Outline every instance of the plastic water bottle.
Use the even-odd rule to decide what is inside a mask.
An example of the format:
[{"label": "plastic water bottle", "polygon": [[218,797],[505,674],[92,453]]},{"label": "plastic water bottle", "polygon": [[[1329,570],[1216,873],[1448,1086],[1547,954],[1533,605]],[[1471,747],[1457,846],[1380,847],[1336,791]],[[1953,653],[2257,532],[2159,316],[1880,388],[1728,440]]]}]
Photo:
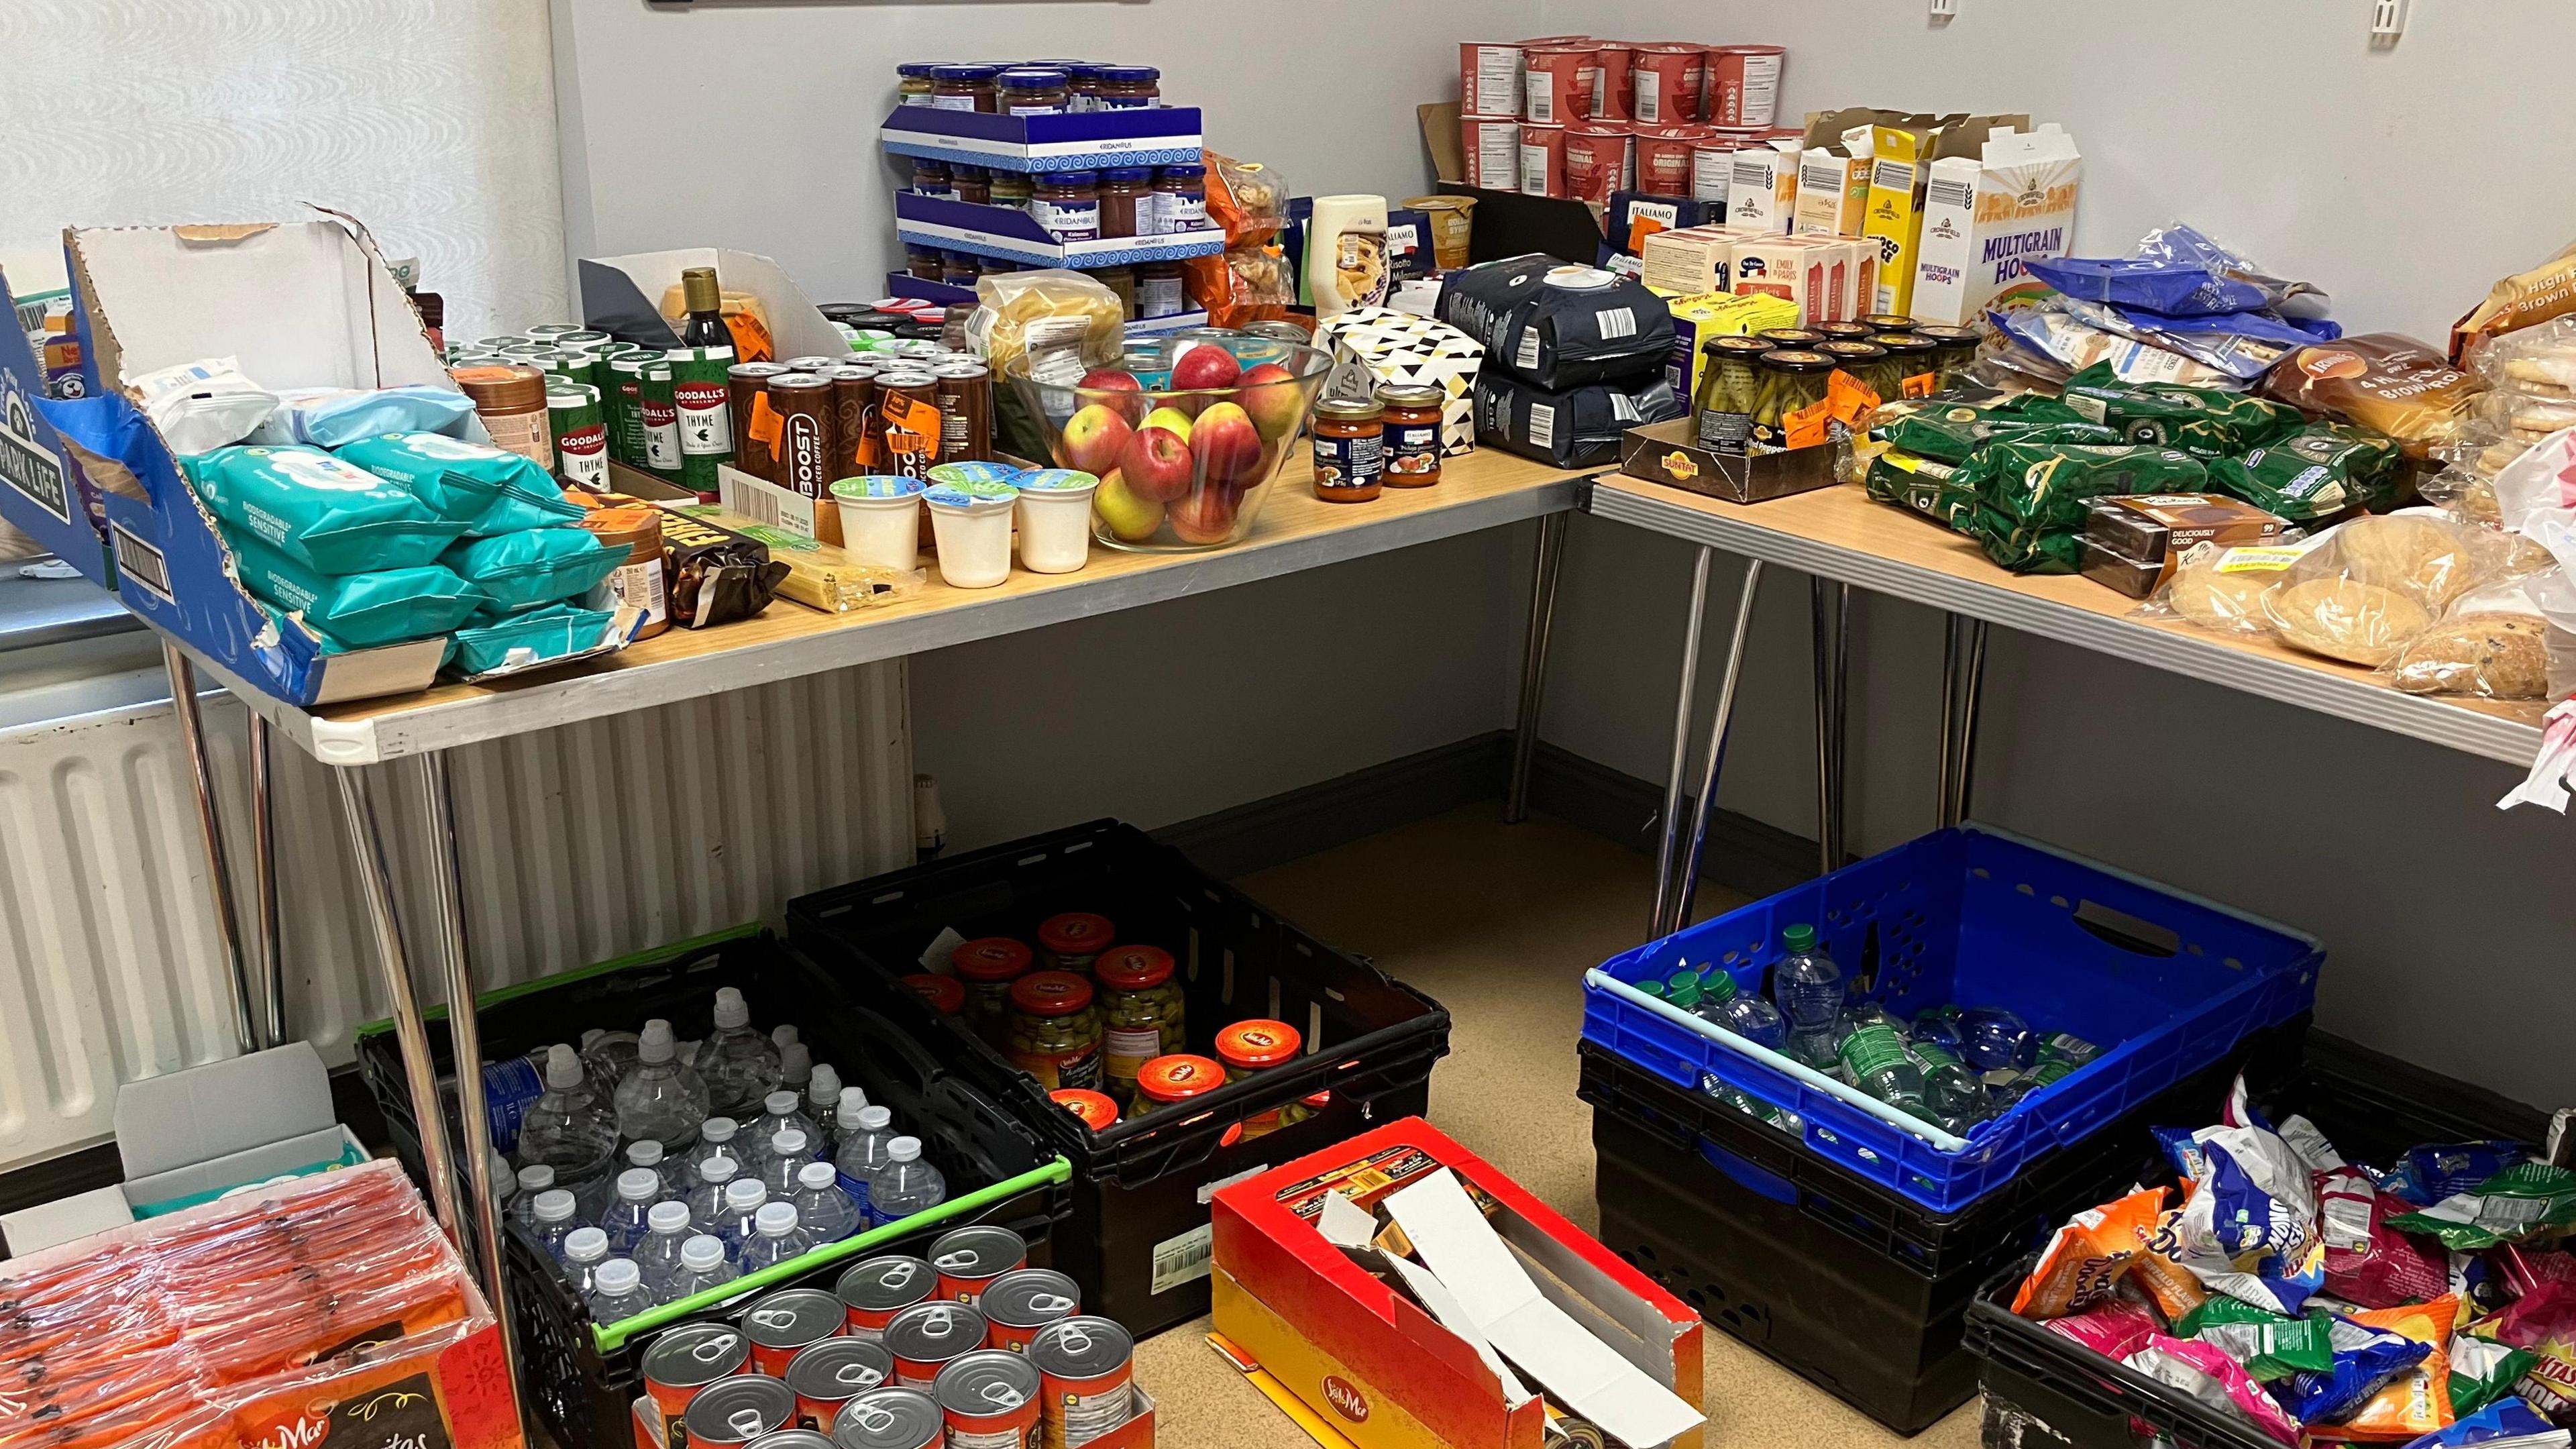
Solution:
[{"label": "plastic water bottle", "polygon": [[2023,1018],[2006,1008],[1991,1006],[1970,1007],[1959,1014],[1958,1025],[1964,1062],[1979,1071],[2029,1070],[2035,1063],[2041,1043]]},{"label": "plastic water bottle", "polygon": [[1968,1070],[1944,1044],[1936,1040],[1919,1037],[1910,1044],[1910,1052],[1924,1074],[1923,1099],[1932,1120],[1955,1135],[1963,1135],[1976,1122],[1993,1114],[1994,1108],[1982,1079]]},{"label": "plastic water bottle", "polygon": [[1782,932],[1783,955],[1773,967],[1771,995],[1787,1025],[1792,1055],[1816,1067],[1832,1062],[1834,1029],[1842,1009],[1845,988],[1841,970],[1819,946],[1813,925],[1802,923],[1788,925]]},{"label": "plastic water bottle", "polygon": [[760,1181],[749,1179],[736,1179],[726,1185],[723,1205],[711,1230],[726,1241],[738,1258],[743,1247],[755,1233],[757,1211],[768,1202],[767,1189]]},{"label": "plastic water bottle", "polygon": [[[814,1067],[810,1048],[800,1040],[791,1039],[779,1044],[781,1063],[781,1085],[801,1095],[808,1090]],[[788,1027],[781,1027],[781,1031],[793,1031]]]},{"label": "plastic water bottle", "polygon": [[791,1128],[779,1132],[770,1139],[770,1151],[765,1155],[758,1175],[773,1198],[783,1199],[795,1189],[799,1169],[815,1160],[807,1133]]},{"label": "plastic water bottle", "polygon": [[837,1105],[843,1089],[836,1070],[830,1063],[817,1063],[807,1087],[804,1114],[818,1130],[815,1139],[819,1157],[830,1158],[837,1143]]},{"label": "plastic water bottle", "polygon": [[805,1144],[805,1157],[809,1160],[817,1155],[816,1148],[821,1139],[817,1125],[801,1111],[805,1099],[801,1093],[783,1088],[765,1097],[763,1114],[752,1128],[753,1156],[764,1159],[775,1154],[775,1139],[781,1132],[794,1131],[801,1136]]},{"label": "plastic water bottle", "polygon": [[1864,1005],[1847,1020],[1848,1029],[1837,1046],[1837,1057],[1847,1080],[1857,1089],[1895,1108],[1929,1120],[1930,1114],[1924,1099],[1924,1075],[1909,1053],[1906,1038],[1894,1020],[1874,1005]]},{"label": "plastic water bottle", "polygon": [[616,1323],[648,1311],[656,1305],[654,1297],[643,1285],[639,1265],[629,1258],[614,1257],[601,1264],[594,1275],[594,1285],[588,1296],[588,1303],[594,1322],[603,1325]]},{"label": "plastic water bottle", "polygon": [[624,1154],[629,1170],[640,1168],[652,1171],[663,1183],[661,1198],[683,1198],[691,1182],[681,1179],[678,1174],[683,1171],[678,1162],[667,1154],[660,1142],[648,1139],[629,1143]]},{"label": "plastic water bottle", "polygon": [[678,1063],[670,1025],[665,1019],[648,1020],[638,1046],[636,1062],[615,1089],[614,1100],[618,1130],[630,1142],[658,1141],[666,1151],[685,1151],[697,1138],[709,1111],[707,1089],[695,1073]]},{"label": "plastic water bottle", "polygon": [[929,1210],[946,1200],[946,1183],[938,1168],[921,1158],[921,1142],[913,1136],[894,1137],[886,1146],[887,1162],[871,1177],[868,1208],[871,1224],[880,1226]]},{"label": "plastic water bottle", "polygon": [[496,1149],[489,1153],[487,1166],[495,1213],[505,1219],[511,1215],[518,1187],[514,1169],[506,1155]]},{"label": "plastic water bottle", "polygon": [[717,993],[713,1012],[714,1030],[700,1046],[694,1067],[706,1088],[711,1111],[743,1120],[755,1116],[763,1098],[779,1086],[781,1068],[778,1050],[769,1038],[750,1027],[748,1006],[738,988],[723,987]]},{"label": "plastic water bottle", "polygon": [[596,1088],[604,1094],[611,1096],[638,1062],[639,1036],[634,1032],[592,1030],[583,1033],[580,1048],[586,1071]]},{"label": "plastic water bottle", "polygon": [[792,1024],[780,1024],[772,1029],[769,1035],[773,1045],[780,1052],[783,1064],[786,1047],[801,1041],[801,1033],[799,1028]]},{"label": "plastic water bottle", "polygon": [[578,1216],[574,1194],[563,1188],[551,1188],[537,1194],[534,1202],[531,1236],[556,1261],[563,1260],[565,1240],[575,1232],[593,1226]]},{"label": "plastic water bottle", "polygon": [[801,1228],[796,1208],[789,1202],[773,1201],[762,1204],[755,1215],[754,1233],[741,1252],[742,1270],[747,1275],[803,1255],[813,1249],[815,1243]]},{"label": "plastic water bottle", "polygon": [[649,1230],[648,1216],[652,1205],[665,1196],[665,1187],[658,1173],[648,1168],[628,1168],[616,1178],[616,1198],[604,1212],[599,1225],[617,1254],[630,1255]]},{"label": "plastic water bottle", "polygon": [[506,1212],[507,1219],[525,1226],[532,1225],[535,1220],[535,1198],[555,1186],[555,1171],[550,1165],[536,1164],[519,1168],[516,1174],[517,1191],[510,1200]]},{"label": "plastic water bottle", "polygon": [[716,1232],[723,1217],[727,1190],[739,1174],[739,1164],[731,1157],[719,1157],[701,1161],[697,1166],[698,1182],[684,1200],[693,1224],[701,1231]]},{"label": "plastic water bottle", "polygon": [[1787,1029],[1781,1013],[1770,1001],[1741,992],[1731,974],[1721,967],[1712,967],[1698,979],[1699,998],[1694,1013],[1746,1040],[1778,1053],[1786,1049]]},{"label": "plastic water bottle", "polygon": [[596,1269],[611,1256],[609,1236],[599,1227],[584,1227],[567,1234],[563,1241],[560,1269],[577,1297],[587,1297],[592,1290]]},{"label": "plastic water bottle", "polygon": [[694,1182],[700,1168],[709,1159],[720,1156],[732,1161],[738,1170],[744,1165],[737,1123],[732,1117],[710,1116],[702,1123],[700,1139],[695,1148],[685,1152],[687,1171]]},{"label": "plastic water bottle", "polygon": [[559,1186],[576,1186],[605,1177],[613,1160],[619,1130],[609,1108],[589,1086],[583,1064],[571,1045],[558,1044],[549,1049],[545,1092],[524,1114],[519,1141],[521,1163],[553,1166]]},{"label": "plastic water bottle", "polygon": [[733,1281],[738,1275],[727,1255],[726,1245],[718,1238],[703,1233],[687,1237],[682,1246],[680,1269],[659,1292],[660,1302],[675,1302]]},{"label": "plastic water bottle", "polygon": [[643,1271],[647,1286],[660,1295],[682,1269],[681,1255],[686,1242],[694,1233],[688,1208],[682,1202],[666,1200],[654,1204],[647,1214],[648,1232],[630,1253]]},{"label": "plastic water bottle", "polygon": [[861,1230],[862,1214],[850,1197],[841,1189],[836,1168],[831,1163],[816,1161],[804,1163],[797,1173],[796,1189],[787,1199],[797,1207],[800,1223],[816,1245],[838,1241]]},{"label": "plastic water bottle", "polygon": [[834,1164],[841,1189],[852,1198],[869,1226],[879,1222],[871,1202],[874,1175],[891,1161],[888,1149],[893,1140],[890,1109],[878,1106],[863,1106],[851,1114],[846,1094],[841,1110],[850,1115]]}]

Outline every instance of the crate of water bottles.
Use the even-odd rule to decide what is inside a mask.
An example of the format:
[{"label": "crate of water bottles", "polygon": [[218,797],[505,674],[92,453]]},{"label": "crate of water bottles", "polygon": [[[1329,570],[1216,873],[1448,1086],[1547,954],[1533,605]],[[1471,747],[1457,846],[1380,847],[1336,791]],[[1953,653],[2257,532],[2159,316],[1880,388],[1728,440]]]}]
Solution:
[{"label": "crate of water bottles", "polygon": [[[564,1449],[608,1449],[626,1439],[629,1408],[642,1389],[640,1341],[675,1320],[738,1317],[753,1300],[789,1287],[829,1287],[860,1256],[919,1249],[963,1224],[1005,1225],[1029,1244],[1029,1262],[1045,1265],[1053,1229],[1070,1211],[1070,1165],[974,1085],[947,1069],[876,1014],[854,1005],[809,960],[767,932],[749,927],[489,994],[479,1006],[484,1078],[499,1190],[523,1392]],[[359,1033],[358,1057],[398,1155],[420,1175],[417,1127],[393,1033],[382,1022]],[[453,1061],[442,1016],[430,1022],[452,1142],[456,1141]]]},{"label": "crate of water bottles", "polygon": [[2230,1052],[2247,1035],[2309,1013],[2324,952],[2316,940],[2293,930],[1986,826],[1946,829],[1615,957],[1586,975],[1585,1040],[1677,1085],[1707,1094],[1809,1151],[1938,1214],[1956,1211],[2000,1187],[2040,1154],[2076,1143]]}]

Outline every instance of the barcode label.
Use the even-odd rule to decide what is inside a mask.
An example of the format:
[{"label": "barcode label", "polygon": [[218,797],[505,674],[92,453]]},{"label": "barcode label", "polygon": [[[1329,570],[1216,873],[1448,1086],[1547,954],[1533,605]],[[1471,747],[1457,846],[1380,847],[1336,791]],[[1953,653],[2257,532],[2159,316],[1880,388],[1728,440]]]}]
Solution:
[{"label": "barcode label", "polygon": [[1521,162],[1520,189],[1523,194],[1544,195],[1548,181],[1547,153],[1544,147],[1523,144],[1520,149]]},{"label": "barcode label", "polygon": [[1915,169],[1912,164],[1898,161],[1881,159],[1876,164],[1874,185],[1892,191],[1902,191],[1910,193],[1914,185]]},{"label": "barcode label", "polygon": [[1936,178],[1929,183],[1927,191],[1930,205],[1966,209],[1972,205],[1974,188],[1971,183],[1953,178]]},{"label": "barcode label", "polygon": [[138,583],[166,603],[175,603],[168,578],[165,557],[158,548],[144,541],[120,524],[113,527],[115,555],[120,581]]},{"label": "barcode label", "polygon": [[1602,339],[1606,341],[1632,337],[1638,333],[1638,322],[1632,308],[1623,307],[1595,312],[1596,324]]},{"label": "barcode label", "polygon": [[1539,365],[1541,338],[1535,326],[1524,326],[1521,331],[1515,353],[1515,366],[1525,371],[1536,369]]},{"label": "barcode label", "polygon": [[1524,82],[1527,105],[1526,115],[1529,120],[1542,124],[1553,123],[1556,118],[1554,108],[1554,90],[1550,74],[1544,70],[1532,69],[1525,73]]},{"label": "barcode label", "polygon": [[1760,158],[1740,157],[1733,164],[1731,182],[1732,186],[1762,190],[1769,190],[1772,178],[1769,165]]},{"label": "barcode label", "polygon": [[1615,421],[1633,423],[1642,421],[1642,413],[1633,398],[1621,393],[1614,393],[1610,396]]},{"label": "barcode label", "polygon": [[1528,432],[1530,440],[1536,446],[1552,450],[1555,413],[1553,405],[1534,404],[1530,406]]},{"label": "barcode label", "polygon": [[1157,1295],[1190,1282],[1210,1276],[1212,1259],[1212,1222],[1156,1244],[1152,1252],[1150,1293]]}]

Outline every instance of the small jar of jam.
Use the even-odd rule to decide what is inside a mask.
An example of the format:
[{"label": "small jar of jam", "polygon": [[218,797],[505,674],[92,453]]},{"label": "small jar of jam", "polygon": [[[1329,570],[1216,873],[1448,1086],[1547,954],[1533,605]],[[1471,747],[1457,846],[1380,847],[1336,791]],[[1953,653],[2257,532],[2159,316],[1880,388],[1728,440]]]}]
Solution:
[{"label": "small jar of jam", "polygon": [[1092,171],[1060,171],[1040,174],[1033,185],[1029,207],[1032,218],[1058,242],[1097,240],[1100,233],[1101,210],[1095,175]]},{"label": "small jar of jam", "polygon": [[990,171],[984,167],[959,163],[950,166],[953,200],[976,204],[987,204],[990,200]]},{"label": "small jar of jam", "polygon": [[989,204],[1026,210],[1032,197],[1033,179],[1029,173],[998,169],[989,171],[987,182]]},{"label": "small jar of jam", "polygon": [[1156,196],[1154,205],[1155,229],[1158,234],[1171,234],[1203,229],[1208,225],[1204,165],[1191,163],[1163,167],[1158,171],[1154,185]]},{"label": "small jar of jam", "polygon": [[1177,316],[1188,310],[1184,268],[1177,259],[1139,264],[1135,269],[1137,314],[1140,319],[1149,320]]},{"label": "small jar of jam", "polygon": [[1019,116],[1063,113],[1068,107],[1071,95],[1068,74],[1062,69],[1030,66],[1005,69],[996,76],[997,100],[1000,114]]},{"label": "small jar of jam", "polygon": [[1313,424],[1313,480],[1317,498],[1330,502],[1355,503],[1378,498],[1384,481],[1384,422],[1381,407],[1375,400],[1328,399],[1317,406]]},{"label": "small jar of jam", "polygon": [[943,272],[943,254],[939,248],[908,242],[905,247],[906,268],[909,275],[926,280],[940,280]]},{"label": "small jar of jam", "polygon": [[1386,487],[1427,487],[1439,483],[1442,457],[1441,433],[1447,393],[1437,386],[1414,384],[1386,384],[1376,392],[1383,419],[1383,479]]},{"label": "small jar of jam", "polygon": [[928,158],[915,158],[911,168],[911,189],[915,194],[943,199],[958,200],[948,162]]},{"label": "small jar of jam", "polygon": [[1074,62],[1066,66],[1071,94],[1069,109],[1076,112],[1089,112],[1104,109],[1100,103],[1101,65],[1089,62]]},{"label": "small jar of jam", "polygon": [[1154,234],[1155,204],[1152,167],[1109,167],[1098,170],[1096,187],[1100,210],[1099,234],[1104,237],[1129,237]]},{"label": "small jar of jam", "polygon": [[947,251],[942,253],[941,281],[945,284],[972,287],[983,272],[981,259],[973,254],[956,251]]},{"label": "small jar of jam", "polygon": [[901,63],[898,68],[899,83],[898,87],[899,105],[932,107],[934,87],[932,76],[935,64],[927,62]]},{"label": "small jar of jam", "polygon": [[1118,297],[1124,319],[1132,321],[1138,318],[1136,269],[1126,266],[1085,269],[1087,274],[1107,287]]},{"label": "small jar of jam", "polygon": [[1000,67],[981,64],[944,64],[933,66],[931,74],[933,85],[930,104],[940,109],[993,113],[998,108],[996,80]]},{"label": "small jar of jam", "polygon": [[1129,1113],[1131,1119],[1159,1111],[1172,1110],[1227,1085],[1226,1069],[1215,1060],[1197,1055],[1177,1054],[1148,1060],[1138,1071],[1135,1100]]},{"label": "small jar of jam", "polygon": [[1098,98],[1101,109],[1112,110],[1160,107],[1162,103],[1159,85],[1160,73],[1157,68],[1144,66],[1103,66],[1098,69]]}]

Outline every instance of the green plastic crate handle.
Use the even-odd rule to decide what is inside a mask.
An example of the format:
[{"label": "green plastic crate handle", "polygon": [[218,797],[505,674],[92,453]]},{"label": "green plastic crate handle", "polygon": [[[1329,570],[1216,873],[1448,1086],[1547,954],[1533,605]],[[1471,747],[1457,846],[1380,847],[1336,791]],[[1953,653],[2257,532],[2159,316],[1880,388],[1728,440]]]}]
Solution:
[{"label": "green plastic crate handle", "polygon": [[[685,940],[654,946],[594,964],[477,993],[477,1012],[524,996],[624,970],[642,964],[681,961],[698,956],[710,947],[756,935],[764,928],[757,920]],[[353,1041],[393,1031],[393,1020],[389,1017],[367,1022],[353,1030]],[[449,1008],[441,1003],[423,1009],[423,1022],[445,1021]]]},{"label": "green plastic crate handle", "polygon": [[944,1221],[967,1216],[1038,1187],[1070,1182],[1073,1167],[1068,1159],[1059,1155],[1050,1164],[944,1203],[925,1212],[876,1228],[700,1293],[609,1325],[592,1327],[597,1347],[603,1354],[615,1352],[631,1338],[720,1305],[753,1290],[768,1287],[862,1253]]}]

